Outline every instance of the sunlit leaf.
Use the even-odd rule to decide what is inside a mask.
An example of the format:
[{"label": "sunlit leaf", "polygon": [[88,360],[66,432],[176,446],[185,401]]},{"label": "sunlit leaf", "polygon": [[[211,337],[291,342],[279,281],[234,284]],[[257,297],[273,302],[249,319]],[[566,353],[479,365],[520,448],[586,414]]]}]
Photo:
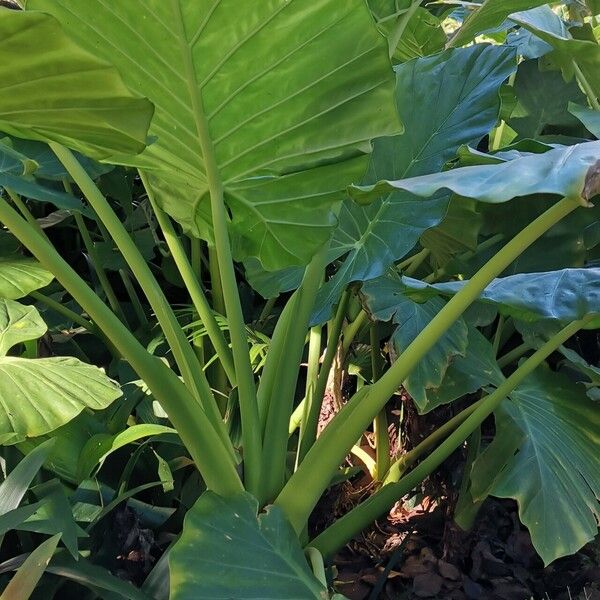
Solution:
[{"label": "sunlit leaf", "polygon": [[0,299],[0,357],[5,356],[12,347],[22,342],[38,339],[46,332],[47,327],[35,307],[31,306],[26,306],[11,300]]},{"label": "sunlit leaf", "polygon": [[27,258],[14,258],[0,257],[0,298],[12,300],[21,298],[36,290],[47,286],[54,278],[53,274],[48,271],[40,265],[37,261]]},{"label": "sunlit leaf", "polygon": [[84,363],[74,358],[51,358],[29,359],[7,356],[0,358],[0,434],[4,443],[15,443],[29,437],[34,437],[46,434],[65,424],[76,416],[85,408],[102,409],[122,395],[120,389],[101,369]]},{"label": "sunlit leaf", "polygon": [[[98,52],[86,52],[66,35],[57,20],[48,14],[0,9],[0,55],[4,58],[0,64],[0,130],[15,136],[45,141],[51,140],[63,143],[90,156],[105,158],[116,152],[138,153],[145,147],[147,130],[153,109],[147,100],[135,97],[122,82],[117,71],[98,57]],[[40,53],[40,40],[45,43]]]},{"label": "sunlit leaf", "polygon": [[199,132],[201,111],[205,114],[216,161],[232,216],[231,231],[237,258],[258,257],[267,269],[304,264],[329,237],[335,223],[333,209],[345,197],[344,188],[350,182],[359,180],[367,166],[371,138],[400,131],[393,101],[393,77],[385,39],[377,32],[364,0],[320,0],[252,2],[238,0],[169,2],[161,0],[130,0],[109,5],[100,0],[29,0],[27,7],[44,10],[58,17],[76,41],[117,67],[131,89],[149,98],[157,109],[149,132],[157,139],[138,159],[122,157],[147,170],[151,185],[164,209],[196,235],[210,236],[208,185]]}]

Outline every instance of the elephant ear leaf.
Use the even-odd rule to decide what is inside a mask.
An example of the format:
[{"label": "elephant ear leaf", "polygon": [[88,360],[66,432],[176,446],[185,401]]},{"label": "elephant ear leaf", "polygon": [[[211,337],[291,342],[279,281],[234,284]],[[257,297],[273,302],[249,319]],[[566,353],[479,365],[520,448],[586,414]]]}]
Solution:
[{"label": "elephant ear leaf", "polygon": [[[480,301],[495,306],[502,314],[526,321],[551,321],[566,323],[591,315],[595,316],[586,325],[586,329],[597,329],[600,325],[600,268],[580,268],[538,273],[518,274],[493,280],[481,294]],[[446,296],[453,295],[466,285],[466,281],[456,281],[437,284],[428,284],[414,279],[403,277],[403,284],[412,289],[415,296],[427,297],[438,294]]]},{"label": "elephant ear leaf", "polygon": [[449,190],[457,194],[491,204],[505,202],[513,198],[538,194],[550,194],[572,198],[587,206],[592,198],[600,192],[600,140],[570,146],[558,147],[542,154],[526,155],[496,164],[479,165],[462,167],[443,172],[393,181],[384,180],[370,186],[350,186],[350,195],[359,203],[367,204],[377,199],[380,195],[397,190],[404,190],[423,197],[429,197],[441,190]]},{"label": "elephant ear leaf", "polygon": [[118,385],[107,377],[103,370],[84,363],[74,358],[53,357],[49,358],[31,359],[9,356],[0,357],[0,443],[17,443],[27,438],[44,435],[64,425],[86,408],[99,409],[105,408],[122,394]]},{"label": "elephant ear leaf", "polygon": [[[335,224],[334,208],[345,196],[345,186],[360,179],[367,166],[371,138],[401,132],[394,102],[394,76],[389,60],[386,40],[378,32],[364,0],[274,0],[267,2],[228,0],[171,1],[157,0],[130,0],[108,4],[100,0],[29,0],[27,7],[42,10],[56,16],[77,42],[117,67],[132,90],[150,99],[157,109],[149,132],[157,139],[140,157],[121,157],[146,171],[148,185],[164,209],[194,235],[211,236],[206,153],[216,164],[232,218],[230,226],[236,258],[257,257],[268,270],[306,264],[315,251],[327,241]],[[208,129],[209,149],[202,134],[204,123]]]},{"label": "elephant ear leaf", "polygon": [[144,149],[153,107],[148,100],[135,96],[124,84],[116,69],[90,52],[83,49],[67,36],[56,19],[48,14],[0,9],[0,54],[3,58],[0,68],[0,131],[23,138],[62,143],[91,157],[105,159],[118,152],[138,153]]},{"label": "elephant ear leaf", "polygon": [[[535,372],[515,390],[496,413],[496,438],[482,456],[500,451],[507,439],[513,437],[515,428],[524,433],[517,452],[513,453],[485,492],[500,497],[513,498],[518,502],[520,519],[529,529],[533,544],[546,564],[562,556],[573,554],[597,535],[600,510],[598,503],[600,496],[600,456],[598,452],[600,425],[600,414],[595,403],[589,400],[583,388],[576,386],[565,376],[553,372],[547,367],[542,367]],[[478,466],[475,462],[472,475],[477,478]]]},{"label": "elephant ear leaf", "polygon": [[12,300],[21,298],[26,296],[31,292],[44,287],[48,285],[54,278],[52,274],[41,266],[37,261],[27,258],[0,257],[0,298],[10,299]]},{"label": "elephant ear leaf", "polygon": [[0,357],[4,357],[12,347],[19,343],[39,338],[46,332],[47,327],[35,307],[31,306],[26,306],[12,300],[0,299]]},{"label": "elephant ear leaf", "polygon": [[264,513],[258,514],[258,501],[246,493],[226,498],[206,491],[187,514],[182,535],[169,555],[171,600],[193,600],[197,598],[236,598],[240,600],[256,598],[269,599],[289,598],[318,599],[327,598],[327,591],[311,572],[297,537],[280,509],[275,506],[268,507]]}]

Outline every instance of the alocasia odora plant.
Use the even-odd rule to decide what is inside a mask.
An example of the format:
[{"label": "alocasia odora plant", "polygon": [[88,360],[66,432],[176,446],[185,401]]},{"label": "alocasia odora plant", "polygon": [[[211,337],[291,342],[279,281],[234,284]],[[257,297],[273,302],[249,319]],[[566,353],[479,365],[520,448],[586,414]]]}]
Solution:
[{"label": "alocasia odora plant", "polygon": [[[497,445],[569,466],[579,484],[578,511],[565,544],[541,535],[534,519],[543,506],[531,504],[534,515],[522,514],[545,561],[574,550],[596,533],[597,460],[592,450],[596,414],[578,398],[579,414],[564,426],[585,431],[576,440],[581,455],[566,452],[555,440],[538,453],[513,432],[532,420],[536,404],[530,400],[545,359],[580,329],[599,326],[598,269],[553,272],[530,281],[526,294],[518,293],[520,282],[499,276],[549,229],[576,211],[588,210],[599,188],[600,141],[495,154],[473,153],[471,165],[440,172],[462,145],[478,143],[499,120],[499,87],[518,68],[514,49],[482,45],[453,49],[391,69],[389,42],[380,34],[364,1],[310,0],[198,0],[28,0],[25,12],[0,11],[0,56],[9,58],[0,69],[0,130],[13,136],[47,142],[123,256],[153,310],[174,357],[172,368],[148,352],[60,255],[27,215],[0,200],[0,220],[85,310],[93,326],[136,371],[168,415],[209,489],[189,512],[182,537],[171,552],[171,598],[220,597],[322,597],[326,590],[315,548],[328,556],[422,481],[495,411],[498,420]],[[446,375],[469,381],[467,393],[484,388],[485,396],[445,425],[413,455],[389,466],[381,456],[378,492],[309,542],[306,536],[308,517],[349,451],[401,385],[414,386],[417,406],[428,410],[428,389],[440,387]],[[137,168],[160,228],[227,379],[225,391],[234,390],[241,414],[241,446],[234,447],[207,376],[155,277],[124,226],[73,150],[103,161]],[[394,275],[378,280],[394,263],[406,258],[420,238],[425,256],[453,234],[450,216],[475,215],[474,202],[493,204],[549,194],[553,201],[466,280],[456,284],[428,284]],[[366,281],[362,299],[373,320],[396,319],[399,358],[353,396],[316,440],[316,420],[354,281]],[[258,261],[263,272],[285,271],[296,284],[275,326],[260,380],[253,374],[234,261]],[[495,354],[464,312],[481,298],[503,314],[552,323],[551,332],[507,378],[496,365]],[[521,498],[529,495],[506,474],[524,468],[518,459],[492,464],[489,448],[473,465],[492,475],[473,482],[469,492],[474,503],[491,493]],[[309,327],[310,376],[293,474],[288,470],[289,428]],[[471,40],[474,32],[497,25],[511,12],[537,6],[540,2],[516,2],[506,14],[488,0],[452,39],[451,46]],[[209,242],[213,295],[219,305],[211,306],[199,281],[198,265],[188,257],[171,219],[190,237],[194,258],[199,238]],[[478,378],[461,361],[476,346],[495,365]],[[319,368],[321,324],[333,315],[323,367]],[[224,311],[230,338],[224,336],[212,309]],[[535,424],[540,440],[561,418]],[[327,264],[343,258],[336,274],[325,283]],[[407,331],[404,311],[418,316],[420,324]],[[403,267],[411,275],[420,265],[415,254]],[[48,52],[39,53],[38,38],[52,40]],[[7,180],[0,181],[12,193],[28,193]],[[301,540],[313,567],[312,573],[301,552]],[[405,475],[423,452],[433,452]],[[575,293],[570,280],[587,282]],[[561,403],[548,391],[547,402]],[[208,563],[218,556],[218,569]]]}]

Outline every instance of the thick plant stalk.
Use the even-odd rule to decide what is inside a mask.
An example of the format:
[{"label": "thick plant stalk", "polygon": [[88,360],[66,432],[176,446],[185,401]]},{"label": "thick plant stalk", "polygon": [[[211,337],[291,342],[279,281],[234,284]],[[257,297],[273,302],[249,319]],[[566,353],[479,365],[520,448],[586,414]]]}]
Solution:
[{"label": "thick plant stalk", "polygon": [[[381,481],[388,471],[390,467],[390,447],[389,426],[385,406],[375,418],[373,425],[374,426],[376,457],[376,480]],[[380,341],[378,327],[377,323],[372,323],[370,327],[371,362],[372,372],[372,381],[375,382],[380,378],[382,370],[382,358],[380,352]]]},{"label": "thick plant stalk", "polygon": [[[285,480],[288,439],[288,423],[293,410],[293,404],[308,325],[316,294],[322,282],[326,263],[326,248],[323,248],[313,259],[306,269],[302,283],[290,299],[284,310],[287,314],[281,322],[283,327],[278,323],[273,336],[273,344],[263,373],[272,384],[268,393],[266,426],[264,431],[261,494],[258,499],[264,501],[271,500],[280,492]],[[280,347],[278,340],[283,342]]]},{"label": "thick plant stalk", "polygon": [[170,305],[152,272],[127,231],[100,191],[70,150],[51,141],[49,145],[80,189],[118,247],[148,299],[168,342],[185,383],[190,389],[204,409],[225,443],[229,440],[212,392],[195,354],[176,318]]},{"label": "thick plant stalk", "polygon": [[[88,229],[83,218],[79,213],[75,212],[73,216],[87,252],[92,263],[101,287],[112,310],[126,324],[126,319],[112,286],[104,269],[100,263],[99,259]],[[72,191],[67,188],[67,191]]]},{"label": "thick plant stalk", "polygon": [[[301,404],[303,408],[299,424],[299,441],[298,450],[301,445],[311,404],[313,399],[317,383],[319,371],[321,353],[322,331],[321,324],[311,328],[309,335],[308,361],[306,378],[305,395]],[[299,463],[300,455],[298,451],[296,454],[296,469]],[[295,410],[292,414],[292,419],[294,414]]]},{"label": "thick plant stalk", "polygon": [[[232,386],[236,387],[236,378],[231,351],[215,318],[213,312],[201,286],[196,273],[186,255],[182,244],[169,218],[157,204],[148,185],[146,189],[152,207],[167,244],[184,282],[196,311],[206,330],[210,340],[215,350]],[[146,178],[142,174],[142,180],[146,186]]]},{"label": "thick plant stalk", "polygon": [[529,358],[491,394],[484,398],[473,412],[437,449],[397,483],[386,485],[377,493],[343,517],[309,543],[318,549],[326,556],[330,555],[342,546],[350,539],[380,516],[391,509],[395,503],[419,484],[464,442],[516,387],[562,344],[589,322],[590,317],[571,323],[554,336]]},{"label": "thick plant stalk", "polygon": [[306,416],[303,422],[302,433],[298,450],[297,463],[300,464],[316,440],[319,417],[329,376],[337,350],[340,336],[351,293],[347,288],[343,293],[337,308],[336,313],[328,328],[327,346],[312,396],[306,397],[305,402],[309,405],[305,408]]},{"label": "thick plant stalk", "polygon": [[469,281],[444,307],[405,350],[397,360],[378,382],[359,391],[337,415],[311,449],[300,466],[283,489],[276,502],[284,511],[297,531],[301,531],[310,514],[344,457],[367,427],[425,355],[494,278],[504,271],[520,254],[554,225],[581,205],[576,198],[564,198],[546,211],[525,228],[509,242],[474,275]]},{"label": "thick plant stalk", "polygon": [[231,447],[227,447],[194,397],[176,375],[160,359],[149,354],[128,329],[68,264],[48,241],[42,237],[4,201],[0,201],[0,220],[39,261],[45,268],[49,270],[92,319],[95,324],[112,342],[118,351],[145,382],[155,397],[165,410],[200,471],[208,487],[218,493],[225,495],[240,492],[243,488],[236,470]]},{"label": "thick plant stalk", "polygon": [[199,86],[197,81],[190,47],[187,40],[180,0],[171,0],[179,35],[181,53],[186,71],[185,75],[186,79],[199,142],[202,150],[204,166],[211,200],[211,212],[218,266],[231,338],[232,349],[238,387],[238,393],[242,427],[242,433],[244,460],[244,481],[249,492],[256,493],[260,484],[260,477],[262,442],[260,435],[259,420],[254,377],[250,360],[247,334],[237,284],[229,237],[222,179],[217,165],[214,148]]}]

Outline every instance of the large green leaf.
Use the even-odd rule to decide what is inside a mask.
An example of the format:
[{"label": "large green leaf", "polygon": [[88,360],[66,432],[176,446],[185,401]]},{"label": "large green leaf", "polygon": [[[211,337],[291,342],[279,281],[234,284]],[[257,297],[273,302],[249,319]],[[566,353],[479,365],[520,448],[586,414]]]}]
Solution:
[{"label": "large green leaf", "polygon": [[44,435],[65,424],[87,407],[98,409],[104,408],[121,395],[120,389],[101,369],[84,363],[74,358],[54,358],[28,359],[13,357],[1,357],[0,362],[0,440],[4,443],[15,443],[29,437]]},{"label": "large green leaf", "polygon": [[[493,280],[480,295],[480,301],[496,305],[501,313],[526,321],[553,320],[566,323],[591,315],[598,316],[587,323],[587,328],[594,329],[600,326],[600,268],[582,268],[539,273],[518,274]],[[453,295],[465,285],[467,281],[458,281],[435,284],[430,284],[404,277],[403,284],[417,291],[417,295],[427,297],[433,294]]]},{"label": "large green leaf", "polygon": [[271,0],[263,2],[231,0],[134,0],[108,4],[101,0],[29,0],[27,7],[45,10],[56,16],[79,43],[117,66],[129,87],[153,101],[157,110],[149,131],[158,139],[134,163],[146,169],[163,207],[193,233],[207,235],[208,188],[197,125],[199,111],[205,112],[232,219],[231,227],[237,257],[256,256],[269,270],[293,264],[304,264],[329,237],[335,221],[331,208],[344,197],[343,190],[349,182],[359,180],[367,165],[371,138],[400,131],[393,101],[393,78],[385,40],[376,30],[364,0]]},{"label": "large green leaf", "polygon": [[21,298],[27,295],[31,292],[46,286],[53,280],[54,276],[40,265],[37,261],[27,258],[8,258],[0,257],[0,298],[15,300]]},{"label": "large green leaf", "polygon": [[8,351],[17,344],[23,342],[37,339],[43,335],[46,331],[47,327],[35,307],[31,306],[26,306],[11,300],[0,299],[0,357],[5,356]]},{"label": "large green leaf", "polygon": [[549,9],[523,12],[511,14],[511,19],[540,38],[551,46],[555,50],[547,56],[560,67],[566,79],[570,80],[575,74],[575,64],[577,65],[590,88],[596,97],[600,97],[600,45],[595,41],[584,39],[575,39],[565,27],[560,28],[556,23],[556,16],[552,17],[552,13]]},{"label": "large green leaf", "polygon": [[[145,147],[147,130],[153,109],[147,100],[135,97],[124,85],[115,69],[97,57],[96,49],[90,52],[84,50],[67,37],[56,19],[46,14],[0,9],[0,123],[0,130],[18,137],[61,142],[90,156],[105,158],[116,152],[138,153]],[[39,50],[43,39],[43,51]]]},{"label": "large green leaf", "polygon": [[448,189],[460,195],[491,203],[504,202],[516,197],[544,193],[579,199],[582,203],[586,203],[600,191],[600,178],[596,173],[600,160],[600,140],[563,147],[558,147],[542,154],[527,155],[493,165],[468,166],[440,173],[395,181],[382,181],[372,186],[351,186],[350,191],[351,196],[360,203],[370,203],[383,194],[399,190],[404,190],[425,197],[431,196],[441,190]]},{"label": "large green leaf", "polygon": [[[444,301],[439,298],[431,298],[423,303],[415,302],[405,295],[405,289],[398,277],[390,275],[366,282],[362,288],[368,310],[375,319],[382,321],[391,321],[397,325],[391,339],[397,353],[401,353],[422,331],[444,306]],[[457,356],[466,354],[468,339],[468,329],[464,320],[460,317],[440,339],[420,362],[403,383],[404,386],[413,399],[420,412],[425,412],[433,408],[428,402],[428,390],[439,387],[452,360]]]},{"label": "large green leaf", "polygon": [[523,443],[496,479],[490,491],[493,495],[517,499],[520,519],[529,529],[534,546],[546,564],[561,556],[572,554],[596,536],[600,517],[598,500],[600,496],[600,413],[596,404],[587,398],[583,389],[576,386],[565,377],[545,367],[539,369],[516,389],[496,413],[496,437],[492,445],[501,443],[505,436],[511,436],[515,426],[524,433]]},{"label": "large green leaf", "polygon": [[495,28],[500,25],[512,13],[518,11],[525,11],[541,5],[546,4],[547,0],[485,0],[481,6],[475,9],[473,13],[466,18],[462,26],[453,37],[450,41],[450,46],[460,46],[471,42],[479,33],[486,32]]},{"label": "large green leaf", "polygon": [[170,570],[171,600],[192,600],[222,598],[274,600],[305,600],[327,598],[327,592],[310,570],[297,537],[279,507],[269,506],[265,513],[258,514],[258,503],[251,495],[244,493],[228,498],[223,498],[211,492],[205,492],[187,513],[181,537],[172,548],[169,558]]},{"label": "large green leaf", "polygon": [[548,127],[555,127],[554,131],[559,130],[564,133],[582,128],[576,118],[567,111],[569,102],[585,103],[585,97],[575,82],[566,84],[558,71],[539,70],[537,59],[520,63],[515,81],[514,87],[518,102],[517,106],[507,121],[511,128],[522,138],[536,138],[544,132],[548,133]]},{"label": "large green leaf", "polygon": [[[479,45],[470,48],[446,51],[435,56],[414,60],[397,67],[396,99],[399,113],[405,125],[404,135],[377,140],[365,182],[372,183],[384,178],[399,179],[439,171],[447,160],[452,159],[460,145],[479,142],[496,123],[500,106],[499,87],[516,67],[514,52],[504,47]],[[385,192],[367,208],[348,201],[343,205],[332,243],[332,252],[339,256],[348,254],[334,278],[321,290],[317,305],[326,307],[313,320],[322,321],[330,317],[331,307],[338,299],[342,289],[348,282],[368,280],[382,275],[390,264],[406,255],[414,246],[423,232],[441,222],[448,204],[448,194],[443,194],[428,201],[402,191],[389,193]]]}]

